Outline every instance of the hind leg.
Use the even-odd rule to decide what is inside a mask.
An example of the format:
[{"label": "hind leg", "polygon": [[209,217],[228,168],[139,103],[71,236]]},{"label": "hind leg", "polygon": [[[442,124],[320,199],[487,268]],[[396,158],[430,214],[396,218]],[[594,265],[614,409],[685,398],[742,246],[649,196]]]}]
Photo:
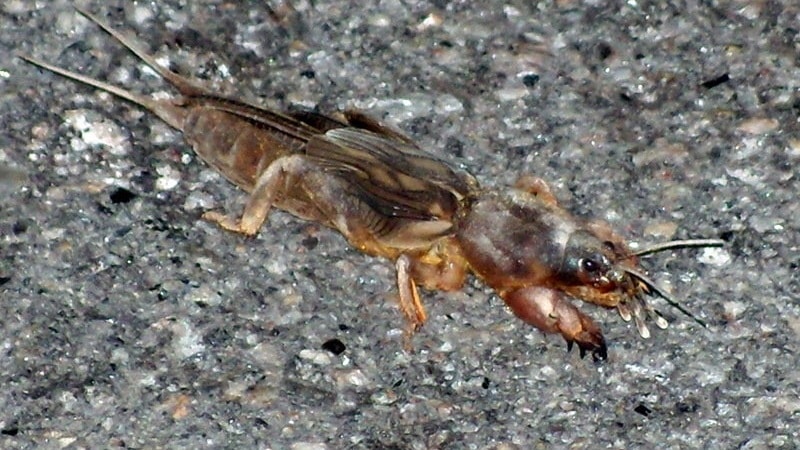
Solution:
[{"label": "hind leg", "polygon": [[374,255],[390,257],[397,252],[381,242],[381,238],[373,228],[381,226],[377,222],[380,217],[347,188],[346,184],[340,177],[327,173],[316,164],[304,156],[295,154],[279,158],[271,163],[258,177],[241,216],[233,216],[214,211],[205,212],[203,218],[218,225],[227,230],[250,236],[255,235],[265,222],[273,205],[299,217],[318,222],[338,230],[351,244],[362,252]]},{"label": "hind leg", "polygon": [[[418,292],[417,281],[427,287],[451,290],[461,285],[466,275],[466,266],[459,254],[451,258],[442,259],[445,255],[427,255],[431,261],[426,261],[425,255],[419,256],[414,255],[418,240],[408,238],[404,224],[413,229],[413,224],[387,222],[395,219],[378,214],[340,177],[327,173],[302,155],[292,155],[277,159],[260,175],[240,217],[234,217],[212,211],[204,214],[205,219],[218,224],[224,229],[251,236],[257,233],[265,221],[272,207],[277,206],[295,215],[319,222],[338,230],[354,247],[365,253],[395,259],[400,309],[405,317],[408,325],[406,334],[408,338],[426,321],[427,317]],[[397,236],[404,236],[407,241]],[[412,254],[403,253],[410,250]]]},{"label": "hind leg", "polygon": [[304,175],[316,169],[315,165],[300,155],[292,155],[277,159],[259,176],[242,213],[239,218],[213,211],[209,211],[202,215],[204,219],[215,223],[227,230],[251,236],[255,235],[264,223],[272,207],[280,196],[285,196],[289,187],[298,183]]}]

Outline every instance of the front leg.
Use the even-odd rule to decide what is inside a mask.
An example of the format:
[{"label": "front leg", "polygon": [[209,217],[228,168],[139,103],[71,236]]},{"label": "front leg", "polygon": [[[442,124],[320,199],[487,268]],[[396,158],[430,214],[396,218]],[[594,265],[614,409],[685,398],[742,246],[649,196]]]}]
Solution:
[{"label": "front leg", "polygon": [[544,332],[561,334],[568,343],[568,348],[572,347],[573,343],[577,343],[582,358],[589,351],[595,360],[603,360],[607,358],[607,348],[601,331],[597,324],[568,301],[561,292],[541,287],[527,287],[509,291],[502,292],[501,296],[513,312],[521,319],[535,326]]}]

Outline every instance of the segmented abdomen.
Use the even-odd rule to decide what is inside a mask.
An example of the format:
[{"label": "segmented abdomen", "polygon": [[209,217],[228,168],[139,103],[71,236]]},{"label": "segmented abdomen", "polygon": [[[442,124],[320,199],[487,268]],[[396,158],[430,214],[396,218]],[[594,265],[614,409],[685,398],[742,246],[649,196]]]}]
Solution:
[{"label": "segmented abdomen", "polygon": [[210,107],[198,106],[190,111],[185,118],[183,134],[200,158],[217,170],[226,178],[247,192],[251,192],[260,173],[279,157],[299,151],[305,143],[301,140],[270,132],[259,125],[236,115]]}]

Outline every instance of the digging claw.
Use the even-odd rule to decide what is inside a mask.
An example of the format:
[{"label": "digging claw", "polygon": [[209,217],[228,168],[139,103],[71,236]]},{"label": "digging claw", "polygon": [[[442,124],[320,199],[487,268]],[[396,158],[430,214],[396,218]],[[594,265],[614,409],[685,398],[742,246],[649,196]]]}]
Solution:
[{"label": "digging claw", "polygon": [[575,343],[577,343],[579,350],[580,357],[583,359],[588,353],[591,353],[592,359],[596,362],[606,360],[608,355],[607,352],[607,347],[602,335],[591,335],[588,340],[567,340],[567,349],[570,353]]},{"label": "digging claw", "polygon": [[602,342],[600,346],[591,349],[593,361],[597,362],[606,360],[608,355],[607,354],[607,347],[605,343],[606,342]]},{"label": "digging claw", "polygon": [[600,329],[592,320],[564,298],[563,293],[550,289],[534,286],[502,293],[502,296],[506,303],[518,317],[548,333],[557,333],[563,336],[567,344],[568,352],[576,343],[579,348],[581,358],[591,351],[594,361],[606,360],[607,356],[607,349],[604,338]]},{"label": "digging claw", "polygon": [[[590,344],[578,343],[580,356],[583,360],[587,353],[591,352],[592,358],[595,362],[603,361],[607,359],[607,348],[604,342],[599,346],[595,346]],[[568,344],[568,348],[572,346]]]}]

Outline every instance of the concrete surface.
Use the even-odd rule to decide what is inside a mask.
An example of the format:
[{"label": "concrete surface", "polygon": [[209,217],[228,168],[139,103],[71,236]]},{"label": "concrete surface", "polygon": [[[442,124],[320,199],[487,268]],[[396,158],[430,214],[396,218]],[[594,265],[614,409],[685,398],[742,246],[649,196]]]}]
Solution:
[{"label": "concrete surface", "polygon": [[659,302],[672,324],[645,341],[612,311],[581,305],[604,327],[610,358],[600,365],[566,352],[561,338],[546,336],[512,317],[501,301],[475,279],[458,294],[424,293],[431,319],[414,340],[415,352],[404,352],[391,263],[359,254],[334,233],[278,212],[256,239],[239,238],[198,219],[204,210],[240,211],[243,195],[196,159],[178,134],[141,109],[27,65],[13,55],[19,51],[144,92],[166,92],[165,85],[97,27],[78,17],[68,1],[6,0],[0,7],[0,318],[0,448],[249,448],[298,449],[557,448],[797,448],[800,441],[798,212],[800,6],[791,1],[633,2],[612,8],[599,1],[504,2],[382,1],[368,8],[357,2],[297,1],[294,14],[276,2],[179,1],[129,2],[76,2],[140,39],[161,61],[222,91],[273,107],[362,108],[401,127],[433,153],[472,171],[486,186],[505,186],[525,172],[547,178],[563,203],[578,214],[604,218],[631,241],[642,244],[687,237],[723,237],[725,249],[669,251],[644,261],[652,276],[711,325],[706,330]]}]

